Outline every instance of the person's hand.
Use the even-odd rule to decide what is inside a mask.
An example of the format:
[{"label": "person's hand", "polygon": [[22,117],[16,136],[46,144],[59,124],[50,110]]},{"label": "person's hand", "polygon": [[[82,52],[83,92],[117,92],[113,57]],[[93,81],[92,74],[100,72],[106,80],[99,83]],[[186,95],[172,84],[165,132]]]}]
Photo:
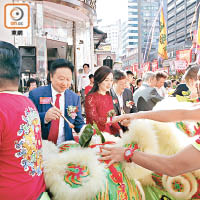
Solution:
[{"label": "person's hand", "polygon": [[129,126],[131,121],[127,119],[122,120],[120,123],[122,126],[128,127]]},{"label": "person's hand", "polygon": [[62,113],[58,108],[54,107],[51,108],[46,112],[45,117],[46,118],[44,118],[47,123],[48,123],[53,120],[59,119],[60,118]]},{"label": "person's hand", "polygon": [[117,162],[125,161],[124,160],[124,156],[125,148],[119,147],[115,147],[111,148],[107,147],[101,147],[101,152],[99,153],[102,157],[98,159],[101,161],[111,160],[110,161],[108,164],[108,167],[113,164]]},{"label": "person's hand", "polygon": [[116,116],[113,117],[111,122],[113,123],[120,122],[126,120],[130,120],[130,114],[122,114],[124,115]]},{"label": "person's hand", "polygon": [[81,96],[81,93],[79,92],[76,94],[79,96]]}]

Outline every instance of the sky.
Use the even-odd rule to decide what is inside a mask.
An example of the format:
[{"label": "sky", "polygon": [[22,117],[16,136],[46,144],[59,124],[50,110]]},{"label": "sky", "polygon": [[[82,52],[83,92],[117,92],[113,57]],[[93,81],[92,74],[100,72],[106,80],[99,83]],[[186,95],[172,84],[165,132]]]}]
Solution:
[{"label": "sky", "polygon": [[129,1],[123,0],[97,0],[97,20],[102,19],[104,24],[107,25],[117,21],[119,19],[126,19],[127,15],[127,8],[128,10],[127,2]]}]

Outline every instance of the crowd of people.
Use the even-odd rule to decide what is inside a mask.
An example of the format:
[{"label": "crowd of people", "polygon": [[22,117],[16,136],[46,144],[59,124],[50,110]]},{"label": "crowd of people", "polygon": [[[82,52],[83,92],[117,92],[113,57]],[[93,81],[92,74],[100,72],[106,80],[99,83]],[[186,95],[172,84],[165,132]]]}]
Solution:
[{"label": "crowd of people", "polygon": [[[74,140],[73,132],[79,133],[86,123],[91,124],[95,123],[100,131],[109,133],[117,137],[121,137],[124,132],[128,130],[128,125],[131,119],[148,119],[165,122],[187,120],[200,121],[200,118],[198,113],[200,109],[198,105],[188,108],[176,110],[162,111],[151,111],[156,104],[169,96],[182,95],[189,90],[191,99],[198,99],[199,95],[199,87],[198,76],[199,66],[191,66],[186,72],[184,77],[185,83],[181,83],[177,87],[176,80],[168,80],[168,76],[166,72],[146,72],[141,79],[136,79],[131,71],[124,72],[119,70],[113,70],[109,67],[103,66],[96,70],[94,75],[90,73],[88,64],[83,64],[83,69],[84,73],[80,75],[77,94],[70,89],[74,70],[74,66],[69,61],[62,59],[58,59],[51,63],[50,72],[50,84],[45,86],[38,87],[36,80],[30,79],[28,85],[29,91],[25,94],[18,93],[18,88],[20,73],[20,55],[18,50],[12,45],[6,42],[1,41],[0,44],[0,154],[0,198],[4,200],[17,199],[38,200],[43,198],[48,199],[48,195],[45,191],[45,184],[43,176],[42,161],[42,140],[48,140],[58,145],[66,141]],[[150,170],[173,176],[200,168],[199,157],[200,156],[199,147],[200,142],[198,140],[196,143],[187,147],[179,153],[170,157],[158,156],[136,151],[130,148],[103,148],[102,156],[101,160],[111,160],[109,165],[126,160],[128,162],[134,162]],[[182,88],[183,85],[188,88]],[[83,106],[85,111],[82,111]]]}]

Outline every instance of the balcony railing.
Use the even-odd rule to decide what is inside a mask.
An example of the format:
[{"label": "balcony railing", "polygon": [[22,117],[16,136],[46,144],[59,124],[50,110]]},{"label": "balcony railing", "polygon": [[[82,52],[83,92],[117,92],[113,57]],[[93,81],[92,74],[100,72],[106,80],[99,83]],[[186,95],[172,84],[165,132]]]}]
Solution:
[{"label": "balcony railing", "polygon": [[96,10],[96,0],[78,0],[86,4],[93,9]]}]

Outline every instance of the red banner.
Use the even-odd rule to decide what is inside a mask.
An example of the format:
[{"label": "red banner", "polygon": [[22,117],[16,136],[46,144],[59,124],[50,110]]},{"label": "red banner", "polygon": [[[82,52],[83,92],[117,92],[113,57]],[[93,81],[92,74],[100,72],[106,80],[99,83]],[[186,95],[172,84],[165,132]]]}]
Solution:
[{"label": "red banner", "polygon": [[190,49],[184,49],[186,50],[182,50],[176,51],[176,60],[182,60],[187,61],[187,65],[188,64],[192,61],[192,50]]},{"label": "red banner", "polygon": [[134,66],[134,71],[137,72],[138,70],[138,63],[135,63]]},{"label": "red banner", "polygon": [[152,63],[152,71],[155,72],[158,68],[158,60],[154,60]]},{"label": "red banner", "polygon": [[150,71],[150,62],[147,62],[143,64],[143,69],[144,73]]}]

